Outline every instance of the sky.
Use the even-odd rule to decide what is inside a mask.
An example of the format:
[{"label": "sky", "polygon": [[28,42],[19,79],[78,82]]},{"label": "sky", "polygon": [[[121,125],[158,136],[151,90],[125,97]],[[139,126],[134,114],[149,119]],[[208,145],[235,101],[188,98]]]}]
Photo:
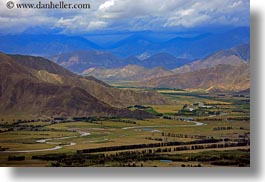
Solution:
[{"label": "sky", "polygon": [[[0,5],[0,34],[17,34],[25,32],[37,32],[63,34],[84,34],[92,32],[107,31],[139,31],[148,30],[161,31],[170,30],[193,29],[199,27],[224,26],[249,26],[250,16],[249,0],[65,0],[64,3],[90,3],[91,8],[82,10],[57,10],[23,9],[8,9],[5,4],[10,0],[1,0]],[[16,3],[34,3],[39,2],[38,0],[12,0]],[[62,0],[52,0],[55,4]],[[52,1],[50,0],[42,0],[43,3]]]}]

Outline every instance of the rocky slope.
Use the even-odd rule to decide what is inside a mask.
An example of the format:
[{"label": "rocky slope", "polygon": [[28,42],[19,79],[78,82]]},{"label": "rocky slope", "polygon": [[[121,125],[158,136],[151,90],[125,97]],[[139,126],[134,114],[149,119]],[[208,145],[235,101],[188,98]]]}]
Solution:
[{"label": "rocky slope", "polygon": [[209,91],[240,91],[245,90],[250,88],[250,73],[249,64],[244,64],[237,66],[226,64],[222,64],[209,68],[201,69],[196,71],[179,74],[158,78],[143,82],[139,85],[144,85],[150,87],[164,87],[168,88],[189,89],[197,89],[195,90],[201,89]]},{"label": "rocky slope", "polygon": [[85,75],[93,76],[99,79],[111,82],[130,81],[141,81],[171,75],[173,74],[173,72],[165,70],[164,68],[160,67],[156,67],[152,69],[149,69],[141,66],[135,65],[130,65],[120,68],[113,69],[95,68],[91,68],[87,70],[86,70],[82,73]]},{"label": "rocky slope", "polygon": [[[163,97],[156,93],[147,92],[143,93],[139,93],[128,90],[120,90],[109,86],[91,77],[81,77],[58,67],[49,61],[47,60],[36,57],[29,57],[42,65],[45,62],[50,64],[40,67],[39,64],[29,64],[26,60],[26,56],[15,56],[11,57],[1,53],[0,56],[0,113],[5,114],[19,113],[52,116],[108,116],[135,115],[131,112],[122,108],[129,104],[134,104],[166,102]],[[146,115],[146,113],[139,113],[136,115]],[[53,65],[52,69],[49,65]]]},{"label": "rocky slope", "polygon": [[244,64],[250,60],[250,49],[249,44],[244,44],[225,50],[221,50],[214,53],[201,60],[196,61],[173,70],[172,71],[176,73],[185,73],[202,69],[206,69],[209,68],[214,67],[220,64],[238,66],[240,66]]}]

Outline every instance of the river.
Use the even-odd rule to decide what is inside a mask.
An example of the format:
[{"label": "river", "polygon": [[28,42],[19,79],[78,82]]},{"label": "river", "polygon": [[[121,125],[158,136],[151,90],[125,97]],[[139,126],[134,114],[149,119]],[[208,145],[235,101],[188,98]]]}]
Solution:
[{"label": "river", "polygon": [[[52,151],[61,149],[64,147],[73,146],[77,144],[73,142],[69,143],[71,144],[62,145],[61,142],[52,142],[50,141],[57,140],[61,140],[74,138],[88,136],[90,135],[90,133],[78,131],[78,133],[81,135],[77,136],[72,136],[56,138],[42,139],[40,139],[36,140],[36,143],[55,144],[57,144],[58,145],[52,148],[43,149],[29,150],[11,151],[5,150],[7,151],[0,151],[0,153],[31,153],[35,152]],[[200,126],[207,125],[207,124],[199,122],[193,121],[185,121],[188,123],[192,123],[194,124],[180,125],[171,125],[153,126],[144,126],[126,127],[122,128],[123,130],[134,129],[147,129],[151,131],[151,132],[158,131],[159,133],[159,130],[154,130],[151,128],[163,128],[176,127],[180,127],[193,126],[191,127]],[[104,141],[108,141],[108,139],[100,139],[102,140],[86,141],[85,143],[99,142],[99,141],[103,142]],[[71,131],[76,131],[76,129],[68,129]]]}]

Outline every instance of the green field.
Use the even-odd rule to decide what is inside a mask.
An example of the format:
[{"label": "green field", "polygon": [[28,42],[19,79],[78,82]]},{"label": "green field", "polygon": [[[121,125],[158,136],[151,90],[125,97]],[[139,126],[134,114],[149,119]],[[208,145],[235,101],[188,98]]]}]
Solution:
[{"label": "green field", "polygon": [[53,118],[34,118],[30,116],[22,116],[18,115],[10,116],[0,116],[0,166],[123,166],[142,167],[153,166],[170,167],[174,166],[183,167],[228,166],[250,166],[250,116],[249,95],[238,95],[227,93],[212,94],[201,92],[190,92],[178,90],[162,89],[155,89],[170,99],[173,104],[163,105],[131,106],[130,109],[139,109],[154,114],[155,118],[139,120],[130,118],[96,118],[81,120],[77,120],[70,118],[55,121]]}]

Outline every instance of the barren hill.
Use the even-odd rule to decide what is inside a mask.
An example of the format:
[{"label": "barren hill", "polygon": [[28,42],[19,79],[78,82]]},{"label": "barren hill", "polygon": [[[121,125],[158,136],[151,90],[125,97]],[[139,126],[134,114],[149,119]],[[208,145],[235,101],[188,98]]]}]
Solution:
[{"label": "barren hill", "polygon": [[[133,115],[132,112],[122,108],[129,104],[134,104],[166,102],[162,96],[156,93],[147,92],[139,93],[128,90],[120,90],[109,86],[91,77],[81,77],[65,70],[54,65],[51,68],[52,62],[36,57],[28,57],[33,63],[28,63],[26,57],[14,56],[15,60],[11,58],[11,57],[1,53],[0,56],[0,113],[5,114],[17,113],[43,115],[50,116],[96,116]],[[35,61],[41,65],[45,63],[50,66],[40,66],[34,62]],[[137,113],[141,115],[145,113]]]},{"label": "barren hill", "polygon": [[222,64],[224,65],[218,65],[214,67],[203,69],[196,71],[179,74],[158,78],[143,82],[140,84],[145,86],[154,87],[164,87],[168,88],[189,89],[202,89],[210,91],[212,90],[227,91],[241,91],[250,88],[250,72],[248,64],[243,64],[239,66],[228,65]]}]

